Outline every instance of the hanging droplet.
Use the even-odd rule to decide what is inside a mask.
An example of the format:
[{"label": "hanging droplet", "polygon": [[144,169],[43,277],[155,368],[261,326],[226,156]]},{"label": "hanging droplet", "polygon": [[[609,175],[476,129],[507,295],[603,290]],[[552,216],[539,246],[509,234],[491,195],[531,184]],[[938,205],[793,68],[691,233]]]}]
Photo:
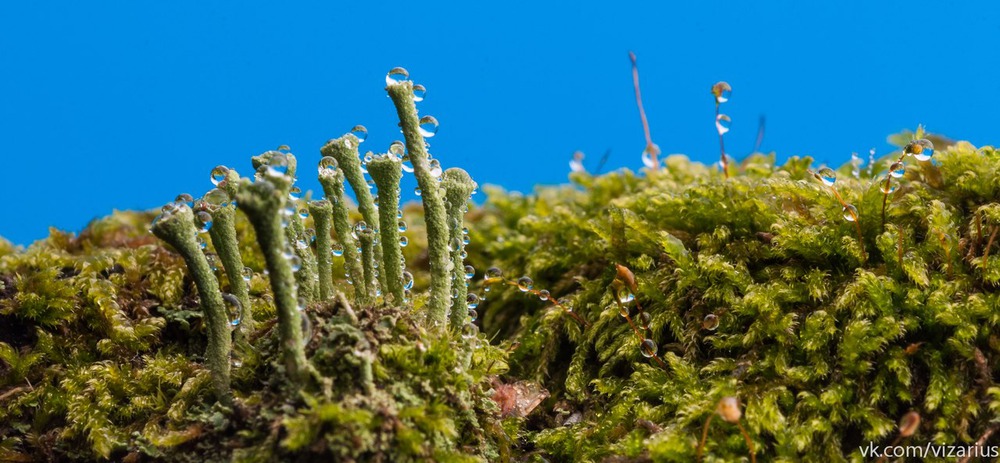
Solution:
[{"label": "hanging droplet", "polygon": [[388,72],[385,79],[387,86],[390,86],[398,84],[409,79],[409,75],[407,70],[401,67],[395,67]]},{"label": "hanging droplet", "polygon": [[293,272],[298,272],[301,268],[301,259],[298,255],[292,254],[288,259],[290,265]]},{"label": "hanging droplet", "polygon": [[901,178],[905,173],[905,167],[903,162],[897,161],[890,165],[889,172],[890,175],[895,178]]},{"label": "hanging droplet", "polygon": [[415,195],[417,196],[421,196],[422,193],[420,188],[418,187],[417,186],[414,190]]},{"label": "hanging droplet", "polygon": [[423,101],[426,94],[426,89],[423,85],[419,84],[415,84],[413,87],[413,98],[414,102],[418,102]]},{"label": "hanging droplet", "polygon": [[428,164],[429,172],[432,176],[436,178],[441,176],[443,172],[440,162],[436,159],[431,159]]},{"label": "hanging droplet", "polygon": [[408,290],[413,288],[414,283],[414,278],[412,274],[408,271],[404,271],[402,275],[403,285],[404,289]]},{"label": "hanging droplet", "polygon": [[832,169],[828,167],[821,167],[815,174],[816,177],[823,182],[826,186],[833,186],[837,180],[837,176],[836,172]]},{"label": "hanging droplet", "polygon": [[904,148],[904,153],[907,155],[913,155],[914,158],[919,161],[926,161],[930,160],[934,152],[934,147],[932,141],[925,139],[920,139],[909,142]]},{"label": "hanging droplet", "polygon": [[242,277],[245,282],[250,282],[253,276],[254,272],[250,267],[244,267],[243,271],[242,272]]},{"label": "hanging droplet", "polygon": [[439,127],[439,123],[437,119],[432,116],[428,115],[420,118],[418,130],[421,136],[425,138],[430,138],[436,135]]},{"label": "hanging droplet", "polygon": [[526,276],[522,276],[517,282],[518,289],[523,292],[526,292],[533,289],[533,280]]},{"label": "hanging droplet", "polygon": [[713,331],[717,329],[719,325],[719,317],[713,313],[709,313],[703,318],[702,323],[702,328],[706,330]]},{"label": "hanging droplet", "polygon": [[195,214],[197,219],[201,224],[199,229],[199,233],[207,233],[211,228],[213,223],[211,214],[204,211],[200,211]]},{"label": "hanging droplet", "polygon": [[543,301],[546,301],[550,299],[550,292],[547,290],[545,290],[544,289],[539,291],[537,295],[538,295],[539,299]]},{"label": "hanging droplet", "polygon": [[401,247],[406,247],[408,244],[408,238],[405,236],[400,236],[399,241],[400,248]]},{"label": "hanging droplet", "polygon": [[358,138],[359,143],[364,142],[368,136],[368,132],[367,128],[363,125],[358,125],[354,126],[351,130],[351,134]]},{"label": "hanging droplet", "polygon": [[344,250],[342,244],[338,243],[334,243],[331,248],[331,254],[336,257],[340,257],[343,256]]},{"label": "hanging droplet", "polygon": [[716,104],[719,104],[727,102],[730,99],[732,90],[731,85],[724,81],[720,81],[713,85],[712,90],[712,94],[715,96]]},{"label": "hanging droplet", "polygon": [[210,177],[212,183],[217,186],[224,181],[228,173],[229,170],[226,166],[220,165],[212,169]]},{"label": "hanging droplet", "polygon": [[468,293],[467,298],[467,305],[469,309],[475,309],[479,306],[480,299],[477,294],[472,293]]},{"label": "hanging droplet", "polygon": [[234,295],[227,293],[223,293],[222,297],[225,303],[230,325],[232,327],[238,326],[240,324],[243,317],[243,308],[240,302]]},{"label": "hanging droplet", "polygon": [[643,356],[647,358],[653,357],[657,352],[657,347],[656,343],[651,339],[647,338],[642,341],[640,346],[640,350]]},{"label": "hanging droplet", "polygon": [[716,118],[716,123],[717,131],[720,136],[726,134],[730,129],[731,119],[728,115],[724,114],[719,114]]},{"label": "hanging droplet", "polygon": [[569,163],[572,172],[585,172],[585,168],[582,162],[585,156],[582,151],[577,151],[573,153],[573,157]]},{"label": "hanging droplet", "polygon": [[858,214],[857,210],[855,206],[850,204],[843,207],[843,215],[844,219],[850,222],[854,222],[857,220]]}]

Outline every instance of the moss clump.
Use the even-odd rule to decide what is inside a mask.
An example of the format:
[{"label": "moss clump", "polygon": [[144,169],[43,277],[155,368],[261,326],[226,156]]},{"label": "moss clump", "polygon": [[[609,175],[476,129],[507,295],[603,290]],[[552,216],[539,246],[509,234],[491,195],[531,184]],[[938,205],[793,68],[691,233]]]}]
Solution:
[{"label": "moss clump", "polygon": [[[549,302],[526,302],[519,292],[488,293],[483,331],[516,337],[521,343],[511,356],[511,376],[540,380],[552,393],[549,415],[527,435],[548,459],[594,461],[614,456],[661,461],[694,461],[702,426],[724,397],[737,397],[745,407],[743,420],[760,460],[844,461],[861,458],[859,447],[871,442],[887,446],[898,433],[897,422],[912,411],[923,417],[911,440],[969,444],[995,427],[999,389],[993,381],[1000,364],[1000,302],[996,290],[1000,277],[994,231],[1000,228],[994,213],[1000,194],[1000,153],[989,147],[977,149],[965,142],[948,146],[928,160],[909,160],[900,187],[890,195],[884,232],[881,223],[883,160],[856,178],[845,165],[829,187],[809,173],[810,158],[792,158],[780,168],[772,156],[752,155],[728,181],[717,171],[678,156],[668,157],[656,175],[638,176],[627,170],[598,177],[573,173],[574,186],[540,190],[532,197],[493,190],[472,240],[483,244],[482,265],[500,265],[508,275],[527,273],[594,326],[585,329]],[[718,421],[708,432],[704,458],[727,461],[748,457],[748,447],[736,426]],[[637,290],[632,298],[615,264],[633,270]],[[645,357],[639,344],[649,338],[665,366]],[[621,300],[631,321],[619,315]],[[849,215],[843,203],[855,206],[857,213]]]}]

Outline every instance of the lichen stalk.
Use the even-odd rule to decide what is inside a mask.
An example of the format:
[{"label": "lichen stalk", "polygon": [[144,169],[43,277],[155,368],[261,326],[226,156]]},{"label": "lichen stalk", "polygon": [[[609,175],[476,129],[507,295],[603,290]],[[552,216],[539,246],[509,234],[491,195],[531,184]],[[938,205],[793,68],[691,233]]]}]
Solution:
[{"label": "lichen stalk", "polygon": [[375,156],[368,164],[368,170],[378,189],[379,201],[379,220],[378,224],[381,242],[382,258],[382,266],[381,273],[384,277],[385,285],[385,294],[396,304],[402,304],[404,297],[404,291],[402,279],[403,263],[403,255],[399,245],[400,239],[396,213],[399,207],[400,195],[399,183],[402,177],[402,170],[400,161],[391,155]]},{"label": "lichen stalk", "polygon": [[375,296],[379,295],[378,284],[378,275],[375,252],[377,242],[375,233],[370,227],[363,230],[357,230],[358,241],[361,249],[361,260],[364,278],[363,282],[370,299],[374,300]]},{"label": "lichen stalk", "polygon": [[316,235],[316,251],[319,297],[323,302],[332,298],[334,294],[332,275],[332,245],[331,240],[332,218],[332,204],[327,200],[310,201],[309,210],[313,218]]},{"label": "lichen stalk", "polygon": [[187,205],[175,204],[173,208],[166,211],[155,221],[152,227],[153,234],[174,247],[184,260],[196,285],[208,330],[208,341],[206,351],[206,360],[212,376],[212,382],[217,398],[225,404],[231,403],[230,378],[231,331],[227,313],[218,282],[205,255],[196,240],[197,230],[194,224],[194,216],[192,211]]},{"label": "lichen stalk", "polygon": [[409,156],[419,187],[422,191],[421,197],[425,216],[431,283],[427,315],[429,324],[443,329],[446,323],[447,312],[451,302],[451,282],[450,275],[452,263],[448,250],[448,235],[446,211],[443,195],[437,180],[431,173],[428,155],[423,137],[419,131],[419,119],[413,96],[413,85],[411,81],[400,81],[387,86],[386,89],[396,108]]},{"label": "lichen stalk", "polygon": [[306,358],[302,340],[301,321],[302,316],[298,309],[295,281],[290,262],[282,255],[286,245],[281,222],[280,212],[288,199],[288,193],[291,187],[291,178],[285,175],[273,175],[265,174],[266,178],[252,183],[248,180],[243,180],[237,195],[238,207],[245,212],[256,233],[258,243],[265,259],[277,311],[280,345],[287,374],[294,386],[301,387],[307,379],[311,369]]},{"label": "lichen stalk", "polygon": [[319,296],[318,290],[317,261],[308,243],[309,239],[306,235],[302,220],[299,216],[297,211],[293,211],[287,219],[288,225],[285,229],[287,239],[294,253],[300,260],[300,268],[294,272],[297,285],[297,296],[308,302],[314,302]]},{"label": "lichen stalk", "polygon": [[[379,223],[377,214],[378,209],[375,204],[363,171],[359,154],[359,149],[360,140],[355,135],[348,133],[341,137],[330,141],[320,150],[324,156],[330,156],[336,159],[342,172],[354,191],[358,205],[358,209],[368,226],[374,227]],[[375,242],[374,257],[381,260],[382,251],[380,242]],[[379,282],[380,286],[384,289],[386,284],[383,272]]]},{"label": "lichen stalk", "polygon": [[452,274],[453,296],[450,319],[451,327],[459,331],[469,318],[467,301],[468,293],[465,274],[463,253],[464,247],[464,211],[473,191],[477,188],[476,184],[465,170],[457,168],[449,168],[443,174],[441,185],[444,192],[449,229],[449,238],[451,257],[453,264]]},{"label": "lichen stalk", "polygon": [[349,212],[345,198],[344,183],[344,175],[340,168],[327,169],[318,177],[327,199],[331,203],[332,211],[333,228],[343,249],[343,257],[345,270],[354,287],[356,301],[361,304],[370,303],[369,295],[365,288],[363,268],[357,250],[357,244],[352,234],[349,216]]}]

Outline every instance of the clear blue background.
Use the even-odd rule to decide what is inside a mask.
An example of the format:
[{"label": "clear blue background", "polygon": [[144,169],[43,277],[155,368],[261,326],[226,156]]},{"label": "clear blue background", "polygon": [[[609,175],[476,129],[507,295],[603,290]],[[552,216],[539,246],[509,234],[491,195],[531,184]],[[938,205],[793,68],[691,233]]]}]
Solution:
[{"label": "clear blue background", "polygon": [[994,130],[1000,98],[999,20],[993,1],[944,6],[912,2],[846,2],[817,6],[807,2],[656,2],[577,2],[559,8],[530,2],[460,3],[401,2],[390,4],[307,2],[278,6],[246,1],[212,2],[8,2],[0,5],[0,159],[0,234],[23,245],[46,235],[48,225],[78,231],[91,219],[118,209],[157,207],[183,191],[198,195],[210,189],[209,169],[223,163],[250,175],[249,156],[287,143],[301,159],[304,188],[318,188],[311,175],[321,144],[361,123],[372,132],[363,148],[382,151],[399,136],[393,108],[383,90],[385,72],[402,65],[429,91],[419,111],[436,116],[442,124],[431,150],[446,166],[464,166],[478,181],[529,192],[536,183],[565,183],[572,152],[584,150],[590,168],[610,148],[609,168],[639,168],[644,139],[634,101],[627,50],[638,53],[643,93],[654,139],[666,153],[681,153],[713,163],[718,157],[710,85],[719,80],[729,80],[735,92],[724,110],[734,118],[726,148],[737,158],[752,150],[759,113],[768,115],[764,151],[776,150],[780,156],[809,155],[838,166],[854,151],[887,150],[886,135],[924,123],[930,131],[979,144],[1000,143]]}]

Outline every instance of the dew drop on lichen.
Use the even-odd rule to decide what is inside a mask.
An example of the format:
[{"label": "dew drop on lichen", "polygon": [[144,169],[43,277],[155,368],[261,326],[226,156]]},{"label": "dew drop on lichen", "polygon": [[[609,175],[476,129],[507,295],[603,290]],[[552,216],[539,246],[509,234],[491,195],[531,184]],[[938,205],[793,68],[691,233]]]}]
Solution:
[{"label": "dew drop on lichen", "polygon": [[243,317],[243,308],[240,302],[234,295],[227,293],[223,293],[222,297],[225,303],[230,326],[234,327],[239,325]]},{"label": "dew drop on lichen", "polygon": [[727,102],[730,99],[732,90],[731,85],[724,81],[720,81],[713,85],[712,89],[712,93],[715,97],[716,103],[719,104]]},{"label": "dew drop on lichen", "polygon": [[651,339],[647,338],[642,341],[640,346],[640,350],[643,356],[647,358],[652,358],[655,354],[656,356],[657,348],[656,342]]},{"label": "dew drop on lichen", "polygon": [[228,173],[229,170],[226,166],[220,165],[212,169],[210,177],[212,183],[217,186],[224,181]]},{"label": "dew drop on lichen", "polygon": [[533,280],[526,276],[522,276],[517,282],[518,289],[523,292],[526,292],[533,289]]},{"label": "dew drop on lichen", "polygon": [[728,115],[724,114],[719,114],[716,118],[716,125],[717,131],[720,136],[726,134],[730,129],[731,119]]},{"label": "dew drop on lichen", "polygon": [[719,318],[716,314],[710,313],[705,316],[702,321],[702,328],[706,330],[713,331],[717,329],[719,325]]},{"label": "dew drop on lichen", "polygon": [[426,89],[424,85],[418,84],[413,85],[413,96],[414,102],[418,102],[423,101],[426,94]]},{"label": "dew drop on lichen", "polygon": [[856,221],[858,212],[855,206],[850,204],[843,207],[843,215],[844,219],[850,222]]},{"label": "dew drop on lichen", "polygon": [[363,125],[358,124],[352,128],[350,133],[359,139],[359,143],[364,142],[368,136],[368,132],[367,128]]},{"label": "dew drop on lichen", "polygon": [[439,127],[439,122],[434,116],[427,115],[420,118],[418,130],[421,136],[425,138],[430,138],[436,135]]},{"label": "dew drop on lichen", "polygon": [[836,172],[832,169],[828,167],[821,167],[815,174],[818,179],[822,181],[825,185],[829,186],[833,186],[837,180],[837,176]]},{"label": "dew drop on lichen", "polygon": [[408,72],[405,68],[399,67],[392,68],[387,74],[385,81],[388,86],[395,85],[406,80],[408,80],[409,76]]}]

